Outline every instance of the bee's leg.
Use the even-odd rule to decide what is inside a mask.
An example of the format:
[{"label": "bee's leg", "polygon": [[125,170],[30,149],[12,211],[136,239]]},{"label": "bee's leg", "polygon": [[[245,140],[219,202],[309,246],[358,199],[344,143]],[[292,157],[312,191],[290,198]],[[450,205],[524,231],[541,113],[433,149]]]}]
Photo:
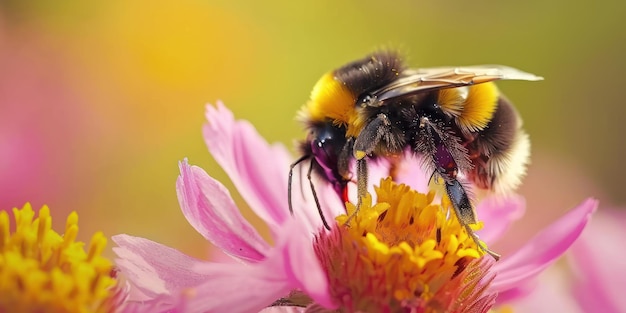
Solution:
[{"label": "bee's leg", "polygon": [[376,118],[369,122],[367,124],[358,136],[354,142],[353,152],[354,156],[357,160],[357,172],[358,200],[357,211],[361,202],[361,198],[365,196],[367,192],[367,170],[365,158],[372,153],[379,145],[383,137],[389,133],[390,123],[389,118],[384,114],[378,114]]},{"label": "bee's leg", "polygon": [[454,208],[456,214],[458,218],[463,225],[469,224],[473,224],[477,223],[477,219],[473,208],[470,201],[467,193],[461,183],[457,179],[453,179],[449,182],[446,182],[446,191],[449,198]]},{"label": "bee's leg", "polygon": [[377,117],[369,122],[367,124],[356,138],[353,149],[354,156],[358,160],[362,159],[373,152],[379,145],[382,138],[390,133],[390,127],[391,123],[389,119],[386,115],[381,113],[377,115]]},{"label": "bee's leg", "polygon": [[383,137],[389,132],[390,122],[388,118],[385,114],[379,114],[376,118],[368,123],[354,141],[353,154],[356,159],[357,173],[357,204],[355,212],[347,219],[346,224],[356,215],[360,208],[363,197],[365,197],[367,193],[368,181],[368,175],[366,159],[365,159],[369,154],[373,153]]},{"label": "bee's leg", "polygon": [[500,255],[490,250],[480,241],[478,237],[471,228],[469,225],[477,223],[476,215],[463,185],[456,179],[453,179],[446,183],[446,191],[461,225],[465,228],[468,235],[472,237],[472,238],[480,249],[494,257],[497,261],[501,256]]},{"label": "bee's leg", "polygon": [[422,118],[421,122],[421,126],[424,130],[423,135],[428,138],[427,150],[431,157],[435,170],[445,181],[446,192],[450,200],[459,222],[466,230],[469,236],[471,236],[480,249],[491,255],[497,260],[500,256],[496,253],[491,251],[481,243],[477,236],[469,225],[477,223],[477,218],[467,192],[464,187],[457,179],[458,169],[457,161],[459,157],[455,158],[450,149],[458,145],[457,141],[440,129],[438,129],[426,118]]},{"label": "bee's leg", "polygon": [[366,196],[367,192],[368,176],[368,172],[367,168],[366,159],[362,158],[357,160],[357,197],[358,195],[357,210],[358,210],[362,201],[362,198]]},{"label": "bee's leg", "polygon": [[426,118],[421,119],[424,137],[428,138],[427,142],[428,154],[430,155],[434,169],[433,177],[438,176],[442,177],[445,182],[446,191],[449,198],[460,221],[463,225],[476,223],[476,217],[467,193],[465,189],[457,179],[458,170],[458,166],[455,158],[450,151],[449,146],[453,146],[456,142],[453,140],[444,140],[446,134],[442,131],[438,131],[432,123]]},{"label": "bee's leg", "polygon": [[356,215],[359,211],[362,200],[367,194],[367,189],[368,177],[366,159],[362,158],[357,160],[357,194],[358,200],[357,204],[356,209],[348,218],[344,224],[349,225],[349,223]]},{"label": "bee's leg", "polygon": [[394,146],[391,148],[385,147],[386,150],[396,152],[396,150],[400,150],[404,143],[399,139],[395,139],[392,132],[391,123],[387,115],[382,113],[377,115],[375,119],[369,121],[354,141],[353,154],[357,161],[357,206],[355,211],[348,219],[347,223],[356,215],[359,210],[363,197],[367,196],[368,180],[368,175],[366,157],[374,152],[380,145],[384,137],[387,145]]}]

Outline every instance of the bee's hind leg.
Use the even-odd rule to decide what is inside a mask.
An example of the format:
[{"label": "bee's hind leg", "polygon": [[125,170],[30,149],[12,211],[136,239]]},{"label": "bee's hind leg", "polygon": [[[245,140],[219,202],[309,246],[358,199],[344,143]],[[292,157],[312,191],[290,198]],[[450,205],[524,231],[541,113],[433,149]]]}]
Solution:
[{"label": "bee's hind leg", "polygon": [[446,183],[446,191],[449,198],[461,225],[465,228],[468,234],[475,242],[480,249],[492,256],[497,260],[500,258],[500,255],[490,250],[482,243],[469,225],[477,223],[477,220],[475,212],[468,195],[462,184],[457,179],[453,179]]}]

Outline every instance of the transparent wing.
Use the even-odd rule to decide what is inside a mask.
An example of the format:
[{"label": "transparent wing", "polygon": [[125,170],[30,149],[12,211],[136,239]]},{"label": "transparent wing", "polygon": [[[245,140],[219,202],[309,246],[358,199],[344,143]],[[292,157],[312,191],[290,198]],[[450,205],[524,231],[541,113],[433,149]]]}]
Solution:
[{"label": "transparent wing", "polygon": [[369,105],[383,105],[384,101],[403,96],[431,90],[459,87],[499,80],[517,80],[536,81],[543,80],[542,77],[510,67],[499,65],[479,65],[477,66],[455,67],[446,67],[411,69],[405,70],[399,79],[375,91],[369,95]]}]

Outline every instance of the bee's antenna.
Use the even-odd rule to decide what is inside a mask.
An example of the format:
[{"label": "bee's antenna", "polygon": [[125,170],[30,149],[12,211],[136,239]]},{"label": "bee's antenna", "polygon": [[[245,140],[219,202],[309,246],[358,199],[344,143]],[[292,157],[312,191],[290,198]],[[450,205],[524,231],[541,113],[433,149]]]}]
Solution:
[{"label": "bee's antenna", "polygon": [[288,179],[288,203],[290,214],[293,215],[292,191],[293,171],[295,166],[308,159],[311,158],[311,162],[307,174],[307,178],[309,181],[312,194],[319,214],[322,220],[324,227],[328,230],[330,230],[330,227],[326,220],[320,205],[314,185],[312,179],[312,172],[315,160],[315,158],[313,158],[308,154],[301,157],[291,164],[290,167]]},{"label": "bee's antenna", "polygon": [[314,161],[315,163],[315,158],[311,158],[311,161],[309,169],[307,173],[307,177],[309,181],[311,190],[313,195],[316,206],[319,214],[322,220],[324,226],[327,230],[331,229],[326,220],[320,205],[314,185],[312,180],[312,176],[311,174],[313,169]]},{"label": "bee's antenna", "polygon": [[290,167],[288,178],[288,203],[290,214],[293,215],[292,194],[292,189],[293,171],[294,167],[303,161],[312,156],[308,155],[304,155],[291,164]]}]

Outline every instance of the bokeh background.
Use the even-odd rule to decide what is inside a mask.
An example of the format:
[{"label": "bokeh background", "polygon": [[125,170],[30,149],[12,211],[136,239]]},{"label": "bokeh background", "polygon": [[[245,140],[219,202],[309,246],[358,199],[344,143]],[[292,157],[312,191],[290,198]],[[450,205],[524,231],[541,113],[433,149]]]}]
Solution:
[{"label": "bokeh background", "polygon": [[533,163],[521,192],[527,197],[530,222],[516,230],[531,233],[590,195],[599,197],[605,207],[626,205],[623,133],[626,129],[624,97],[626,4],[618,0],[589,3],[572,1],[307,1],[212,1],[204,0],[158,1],[0,0],[0,208],[7,209],[30,201],[34,206],[49,205],[56,214],[55,226],[62,227],[64,214],[74,209],[80,213],[82,240],[98,229],[109,235],[124,233],[147,237],[200,257],[208,254],[203,240],[186,222],[179,210],[175,190],[178,161],[186,157],[225,183],[236,194],[231,183],[208,154],[201,135],[205,104],[222,100],[240,118],[250,120],[267,139],[291,145],[305,134],[294,120],[295,111],[307,100],[311,87],[323,73],[380,47],[400,48],[412,66],[430,66],[496,63],[514,66],[546,77],[544,82],[502,82],[499,87],[517,104],[533,143]]}]

